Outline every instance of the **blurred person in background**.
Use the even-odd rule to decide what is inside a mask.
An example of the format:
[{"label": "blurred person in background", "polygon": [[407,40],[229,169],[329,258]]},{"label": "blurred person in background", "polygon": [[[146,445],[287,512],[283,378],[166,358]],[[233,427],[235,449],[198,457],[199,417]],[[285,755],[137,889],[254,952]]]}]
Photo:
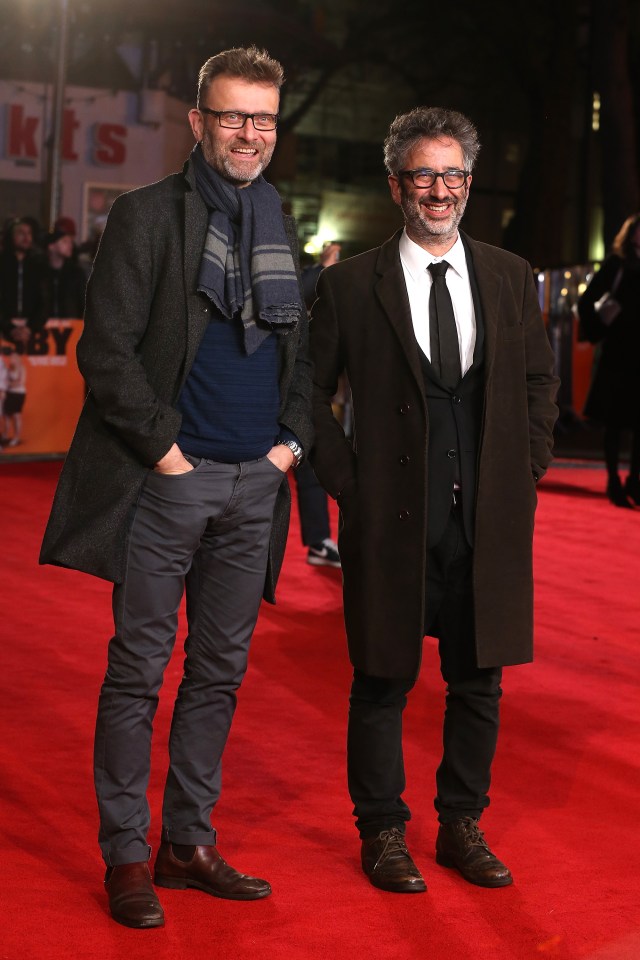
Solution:
[{"label": "blurred person in background", "polygon": [[[307,547],[307,563],[313,566],[326,566],[336,569],[341,567],[338,546],[331,536],[327,493],[320,484],[309,461],[305,460],[295,472],[298,508],[302,543]],[[341,245],[333,241],[327,241],[324,245],[317,263],[306,266],[302,271],[302,284],[306,307],[310,310],[315,299],[317,279],[325,268],[339,261]]]},{"label": "blurred person in background", "polygon": [[5,434],[6,426],[4,412],[4,406],[8,384],[8,367],[4,357],[1,353],[0,355],[0,445],[4,445],[6,439]]},{"label": "blurred person in background", "polygon": [[302,272],[302,282],[305,300],[308,310],[310,310],[316,297],[316,289],[317,281],[320,275],[325,268],[339,262],[341,250],[341,245],[334,241],[328,241],[324,243],[317,263],[306,266]]},{"label": "blurred person in background", "polygon": [[26,400],[27,384],[25,364],[16,347],[9,349],[6,370],[6,390],[2,409],[4,416],[4,430],[3,445],[10,448],[18,446],[22,441],[23,411]]},{"label": "blurred person in background", "polygon": [[16,344],[19,350],[24,352],[33,332],[41,330],[46,320],[46,309],[44,287],[45,264],[41,254],[35,251],[33,225],[27,218],[18,218],[9,223],[5,231],[4,247],[0,257],[0,330],[6,339]]},{"label": "blurred person in background", "polygon": [[[607,473],[606,495],[614,506],[631,509],[640,503],[640,214],[634,214],[625,221],[613,242],[611,253],[593,277],[578,303],[581,338],[597,345],[593,376],[584,409],[584,417],[604,425],[604,456]],[[630,466],[624,485],[619,474],[622,435],[628,430],[631,436]],[[601,308],[603,297],[610,302]]]},{"label": "blurred person in background", "polygon": [[45,237],[45,246],[47,262],[44,276],[45,296],[46,302],[45,306],[47,318],[81,318],[84,312],[85,292],[87,279],[84,271],[79,265],[74,257],[74,238],[59,227]]},{"label": "blurred person in background", "polygon": [[55,220],[53,231],[59,231],[70,236],[75,247],[77,236],[77,227],[74,219],[66,215],[62,215]]}]

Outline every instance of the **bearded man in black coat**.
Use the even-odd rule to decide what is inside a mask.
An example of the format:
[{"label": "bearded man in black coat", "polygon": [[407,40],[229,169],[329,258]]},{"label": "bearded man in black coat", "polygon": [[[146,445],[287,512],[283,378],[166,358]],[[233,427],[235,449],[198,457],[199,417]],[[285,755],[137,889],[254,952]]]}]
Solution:
[{"label": "bearded man in black coat", "polygon": [[[406,227],[380,247],[328,268],[320,275],[311,323],[316,441],[312,459],[318,478],[340,506],[339,550],[343,568],[345,620],[353,674],[348,737],[348,779],[360,836],[363,871],[375,886],[394,892],[424,892],[426,885],[406,846],[405,829],[411,814],[403,796],[402,712],[419,670],[424,635],[438,639],[442,675],[447,689],[443,732],[444,752],[436,777],[437,862],[457,869],[468,882],[497,888],[512,883],[511,871],[491,852],[477,824],[489,801],[490,772],[498,735],[502,666],[530,661],[532,654],[532,539],[537,483],[550,462],[557,382],[530,267],[517,256],[473,240],[458,230],[468,197],[479,144],[476,130],[467,118],[451,110],[419,108],[394,120],[384,147],[392,199],[402,208]],[[331,401],[342,373],[346,371],[353,399],[353,442],[348,441],[333,414]]]}]

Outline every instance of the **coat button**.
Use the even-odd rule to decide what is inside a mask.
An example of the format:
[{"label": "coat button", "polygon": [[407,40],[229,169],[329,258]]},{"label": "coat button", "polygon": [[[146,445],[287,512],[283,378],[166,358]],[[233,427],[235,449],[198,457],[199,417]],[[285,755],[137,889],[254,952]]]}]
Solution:
[{"label": "coat button", "polygon": [[451,449],[447,451],[447,457],[450,459],[455,459],[457,456],[457,452],[455,449]]},{"label": "coat button", "polygon": [[409,403],[402,403],[398,409],[398,411],[401,415],[405,415],[406,414],[410,411],[411,407]]},{"label": "coat button", "polygon": [[458,395],[453,395],[452,397],[452,401],[454,404],[458,404],[462,402],[462,398]]},{"label": "coat button", "polygon": [[403,521],[408,519],[410,518],[410,514],[409,510],[405,509],[404,509],[399,512],[399,519]]},{"label": "coat button", "polygon": [[399,462],[402,466],[407,465],[410,461],[410,456],[405,454],[399,457]]}]

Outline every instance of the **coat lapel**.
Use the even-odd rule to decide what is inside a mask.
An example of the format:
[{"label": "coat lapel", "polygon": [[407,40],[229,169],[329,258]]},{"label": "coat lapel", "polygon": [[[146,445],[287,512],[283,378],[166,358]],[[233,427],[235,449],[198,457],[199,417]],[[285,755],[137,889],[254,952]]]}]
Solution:
[{"label": "coat lapel", "polygon": [[461,232],[463,241],[467,255],[471,257],[471,263],[477,286],[477,294],[479,298],[484,332],[484,349],[486,372],[487,376],[491,373],[495,357],[495,353],[497,330],[497,320],[501,307],[503,280],[501,275],[494,268],[485,247]]},{"label": "coat lapel", "polygon": [[185,167],[185,177],[187,185],[184,197],[184,253],[183,268],[186,291],[190,291],[187,295],[187,345],[185,371],[190,370],[198,348],[209,320],[209,313],[205,311],[202,297],[197,292],[197,281],[208,222],[207,209],[197,190],[190,160]]},{"label": "coat lapel", "polygon": [[406,285],[399,254],[399,239],[402,231],[399,231],[381,246],[375,268],[379,278],[375,285],[375,295],[390,324],[394,329],[403,349],[412,372],[418,384],[422,387],[423,378],[417,343],[414,331]]}]

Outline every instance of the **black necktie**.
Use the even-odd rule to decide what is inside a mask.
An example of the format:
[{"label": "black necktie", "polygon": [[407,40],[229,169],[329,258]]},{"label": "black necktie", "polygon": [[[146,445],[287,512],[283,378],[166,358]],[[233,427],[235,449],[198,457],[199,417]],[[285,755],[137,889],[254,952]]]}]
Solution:
[{"label": "black necktie", "polygon": [[461,378],[460,349],[452,301],[445,277],[449,264],[445,260],[430,264],[428,268],[432,277],[432,283],[429,301],[429,313],[431,360],[437,374],[444,385],[450,388],[456,387]]}]

